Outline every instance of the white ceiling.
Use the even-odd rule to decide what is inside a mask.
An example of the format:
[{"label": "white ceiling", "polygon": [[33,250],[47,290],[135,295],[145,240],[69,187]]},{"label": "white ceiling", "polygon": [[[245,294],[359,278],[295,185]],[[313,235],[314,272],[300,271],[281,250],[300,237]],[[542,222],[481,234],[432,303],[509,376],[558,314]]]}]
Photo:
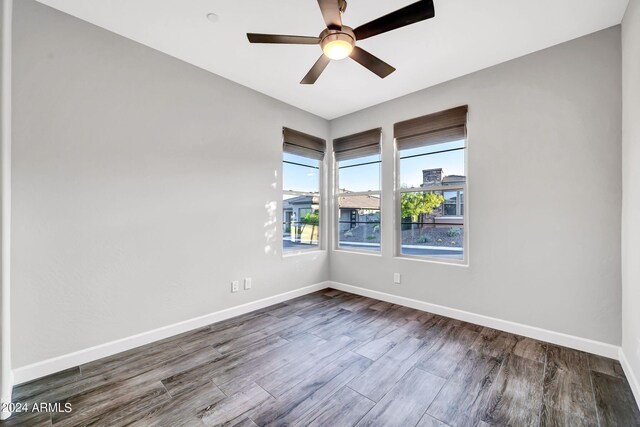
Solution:
[{"label": "white ceiling", "polygon": [[[435,0],[436,17],[432,19],[362,41],[359,45],[398,69],[383,81],[350,59],[332,62],[315,85],[302,85],[298,83],[322,53],[317,46],[249,45],[245,32],[275,33],[316,36],[325,28],[316,0],[308,0],[37,0],[43,3],[290,104],[328,119],[337,117],[593,32],[621,23],[628,0]],[[342,23],[355,27],[411,3],[416,0],[350,0]],[[216,24],[205,19],[208,12],[215,12],[220,18]]]}]

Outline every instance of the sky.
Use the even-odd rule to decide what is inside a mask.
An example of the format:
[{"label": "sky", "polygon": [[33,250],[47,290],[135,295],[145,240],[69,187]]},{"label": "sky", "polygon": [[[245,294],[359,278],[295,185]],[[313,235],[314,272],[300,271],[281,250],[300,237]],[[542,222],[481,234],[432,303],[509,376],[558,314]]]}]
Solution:
[{"label": "sky", "polygon": [[284,153],[283,160],[296,163],[307,165],[312,167],[299,166],[286,163],[283,164],[283,190],[311,192],[319,192],[319,161],[302,157],[287,153]]},{"label": "sky", "polygon": [[[403,187],[418,187],[423,183],[422,173],[423,169],[442,168],[444,176],[451,175],[465,175],[464,166],[464,158],[465,150],[461,150],[444,153],[438,153],[405,159],[401,157],[463,147],[464,140],[450,143],[441,144],[400,151],[400,182]],[[285,153],[283,159],[289,161],[314,167],[309,167],[287,164],[283,164],[283,190],[318,192],[319,188],[319,161]],[[368,165],[339,169],[339,187],[352,191],[380,191],[380,163]],[[379,155],[340,162],[338,166],[343,166],[370,162],[379,160]]]}]

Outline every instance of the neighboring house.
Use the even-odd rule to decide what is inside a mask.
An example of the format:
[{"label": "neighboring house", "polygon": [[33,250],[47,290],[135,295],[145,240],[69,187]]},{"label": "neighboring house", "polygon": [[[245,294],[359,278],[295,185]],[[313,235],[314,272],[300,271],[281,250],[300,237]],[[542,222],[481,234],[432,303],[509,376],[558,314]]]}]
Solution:
[{"label": "neighboring house", "polygon": [[[444,176],[442,168],[423,169],[423,182],[420,187],[452,187],[451,191],[441,190],[435,191],[444,196],[444,202],[429,215],[422,218],[420,222],[432,223],[436,226],[464,226],[464,192],[462,187],[466,182],[466,176],[458,175],[450,175]],[[372,225],[380,222],[380,198],[368,195],[349,195],[348,191],[343,190],[339,199],[339,233],[355,228],[359,225],[368,223]],[[283,233],[293,241],[300,238],[302,220],[308,213],[317,213],[319,209],[319,201],[318,196],[310,196],[305,195],[291,198],[283,201]],[[291,233],[292,229],[298,233]]]},{"label": "neighboring house", "polygon": [[[319,209],[319,196],[304,195],[291,198],[283,201],[283,236],[290,238],[292,242],[298,242],[303,238],[302,234],[305,227],[302,221],[308,214],[318,213]],[[311,240],[317,240],[314,229]],[[311,227],[315,229],[318,227]]]},{"label": "neighboring house", "polygon": [[425,220],[428,222],[432,222],[437,225],[455,225],[462,226],[464,223],[464,194],[463,187],[466,182],[466,176],[458,175],[453,175],[443,176],[443,169],[441,168],[423,170],[423,183],[420,187],[453,187],[450,191],[444,190],[436,191],[436,193],[442,194],[445,200],[442,205],[434,210]]},{"label": "neighboring house", "polygon": [[[345,191],[343,196],[339,196],[339,214],[340,232],[352,229],[361,224],[380,222],[380,198],[367,195],[359,195],[351,196]],[[283,201],[283,232],[285,237],[290,237],[292,241],[296,238],[295,233],[291,233],[292,227],[295,228],[302,219],[309,213],[317,213],[319,208],[318,200],[318,196],[299,196]]]},{"label": "neighboring house", "polygon": [[339,197],[339,231],[342,232],[355,228],[360,224],[375,223],[380,223],[380,198],[368,195],[359,195],[349,196],[345,190],[344,195]]}]

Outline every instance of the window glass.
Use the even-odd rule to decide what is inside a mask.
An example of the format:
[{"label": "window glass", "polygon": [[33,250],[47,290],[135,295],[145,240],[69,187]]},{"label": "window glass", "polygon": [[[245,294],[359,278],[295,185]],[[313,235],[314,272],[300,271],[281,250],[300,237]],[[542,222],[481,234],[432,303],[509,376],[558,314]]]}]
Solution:
[{"label": "window glass", "polygon": [[[405,150],[400,152],[400,181],[401,188],[418,188],[438,184],[444,176],[464,176],[464,149],[459,149],[455,151],[439,152],[431,154],[424,154],[413,157],[405,152],[410,152],[416,150]],[[442,174],[439,182],[436,170],[442,168]],[[425,177],[425,171],[431,171],[431,177]],[[438,145],[428,147],[433,150]]]},{"label": "window glass", "polygon": [[353,249],[373,251],[380,251],[380,197],[377,195],[358,195],[356,196],[338,196],[339,209],[338,228],[338,247],[341,249]]},{"label": "window glass", "polygon": [[338,188],[340,192],[353,192],[376,191],[380,191],[380,155],[370,156],[338,162]]},{"label": "window glass", "polygon": [[337,221],[336,228],[337,242],[336,247],[343,250],[368,251],[379,252],[381,247],[380,230],[381,222],[380,207],[380,155],[377,154],[336,162],[337,180],[336,202],[337,208]]},{"label": "window glass", "polygon": [[320,161],[286,153],[283,153],[283,192],[282,215],[283,220],[282,229],[284,253],[313,249],[319,249],[320,223]]},{"label": "window glass", "polygon": [[458,192],[443,191],[444,201],[444,210],[443,214],[447,216],[454,216],[458,215],[457,205],[458,206],[457,200]]},{"label": "window glass", "polygon": [[318,193],[320,181],[319,179],[320,165],[320,161],[290,154],[285,152],[283,160],[283,190],[288,191],[300,191]]},{"label": "window glass", "polygon": [[400,254],[405,255],[439,259],[464,260],[464,234],[465,226],[463,193],[466,187],[465,164],[465,140],[447,143],[436,144],[399,151],[400,215]]}]

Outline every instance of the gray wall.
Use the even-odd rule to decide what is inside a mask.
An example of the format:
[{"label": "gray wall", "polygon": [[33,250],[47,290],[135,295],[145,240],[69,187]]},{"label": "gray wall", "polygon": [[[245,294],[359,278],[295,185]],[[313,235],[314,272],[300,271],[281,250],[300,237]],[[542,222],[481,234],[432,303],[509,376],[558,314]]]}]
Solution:
[{"label": "gray wall", "polygon": [[636,378],[640,378],[640,212],[640,0],[630,0],[622,25],[623,103],[623,137],[622,141],[623,175],[622,245],[622,344],[625,355],[631,366]]},{"label": "gray wall", "polygon": [[[280,213],[281,127],[285,126],[327,138],[329,124],[324,120],[30,0],[15,3],[14,76],[13,323],[14,368],[326,280],[328,255],[324,252],[288,258],[281,257]],[[253,290],[231,295],[229,280],[253,277]]]},{"label": "gray wall", "polygon": [[[29,0],[19,1],[15,13],[14,59],[13,340],[14,368],[329,279],[606,342],[620,344],[621,76],[620,27],[613,28],[328,122]],[[281,126],[286,126],[321,136],[340,136],[383,125],[383,183],[394,182],[392,123],[461,104],[469,104],[469,181],[470,265],[464,267],[393,258],[393,189],[383,186],[382,256],[327,252],[284,258],[280,254],[280,192]],[[229,280],[252,276],[255,289],[230,295]],[[394,270],[404,275],[401,286],[391,285]]]},{"label": "gray wall", "polygon": [[[383,126],[383,170],[382,229],[383,249],[381,257],[332,251],[330,262],[332,280],[613,344],[620,344],[621,277],[620,269],[621,157],[621,61],[620,30],[617,26],[331,121],[332,138],[376,127]],[[389,184],[394,181],[393,123],[464,104],[469,104],[468,182],[469,266],[465,267],[393,258],[393,190]],[[393,285],[393,271],[402,273],[402,285]]]}]

